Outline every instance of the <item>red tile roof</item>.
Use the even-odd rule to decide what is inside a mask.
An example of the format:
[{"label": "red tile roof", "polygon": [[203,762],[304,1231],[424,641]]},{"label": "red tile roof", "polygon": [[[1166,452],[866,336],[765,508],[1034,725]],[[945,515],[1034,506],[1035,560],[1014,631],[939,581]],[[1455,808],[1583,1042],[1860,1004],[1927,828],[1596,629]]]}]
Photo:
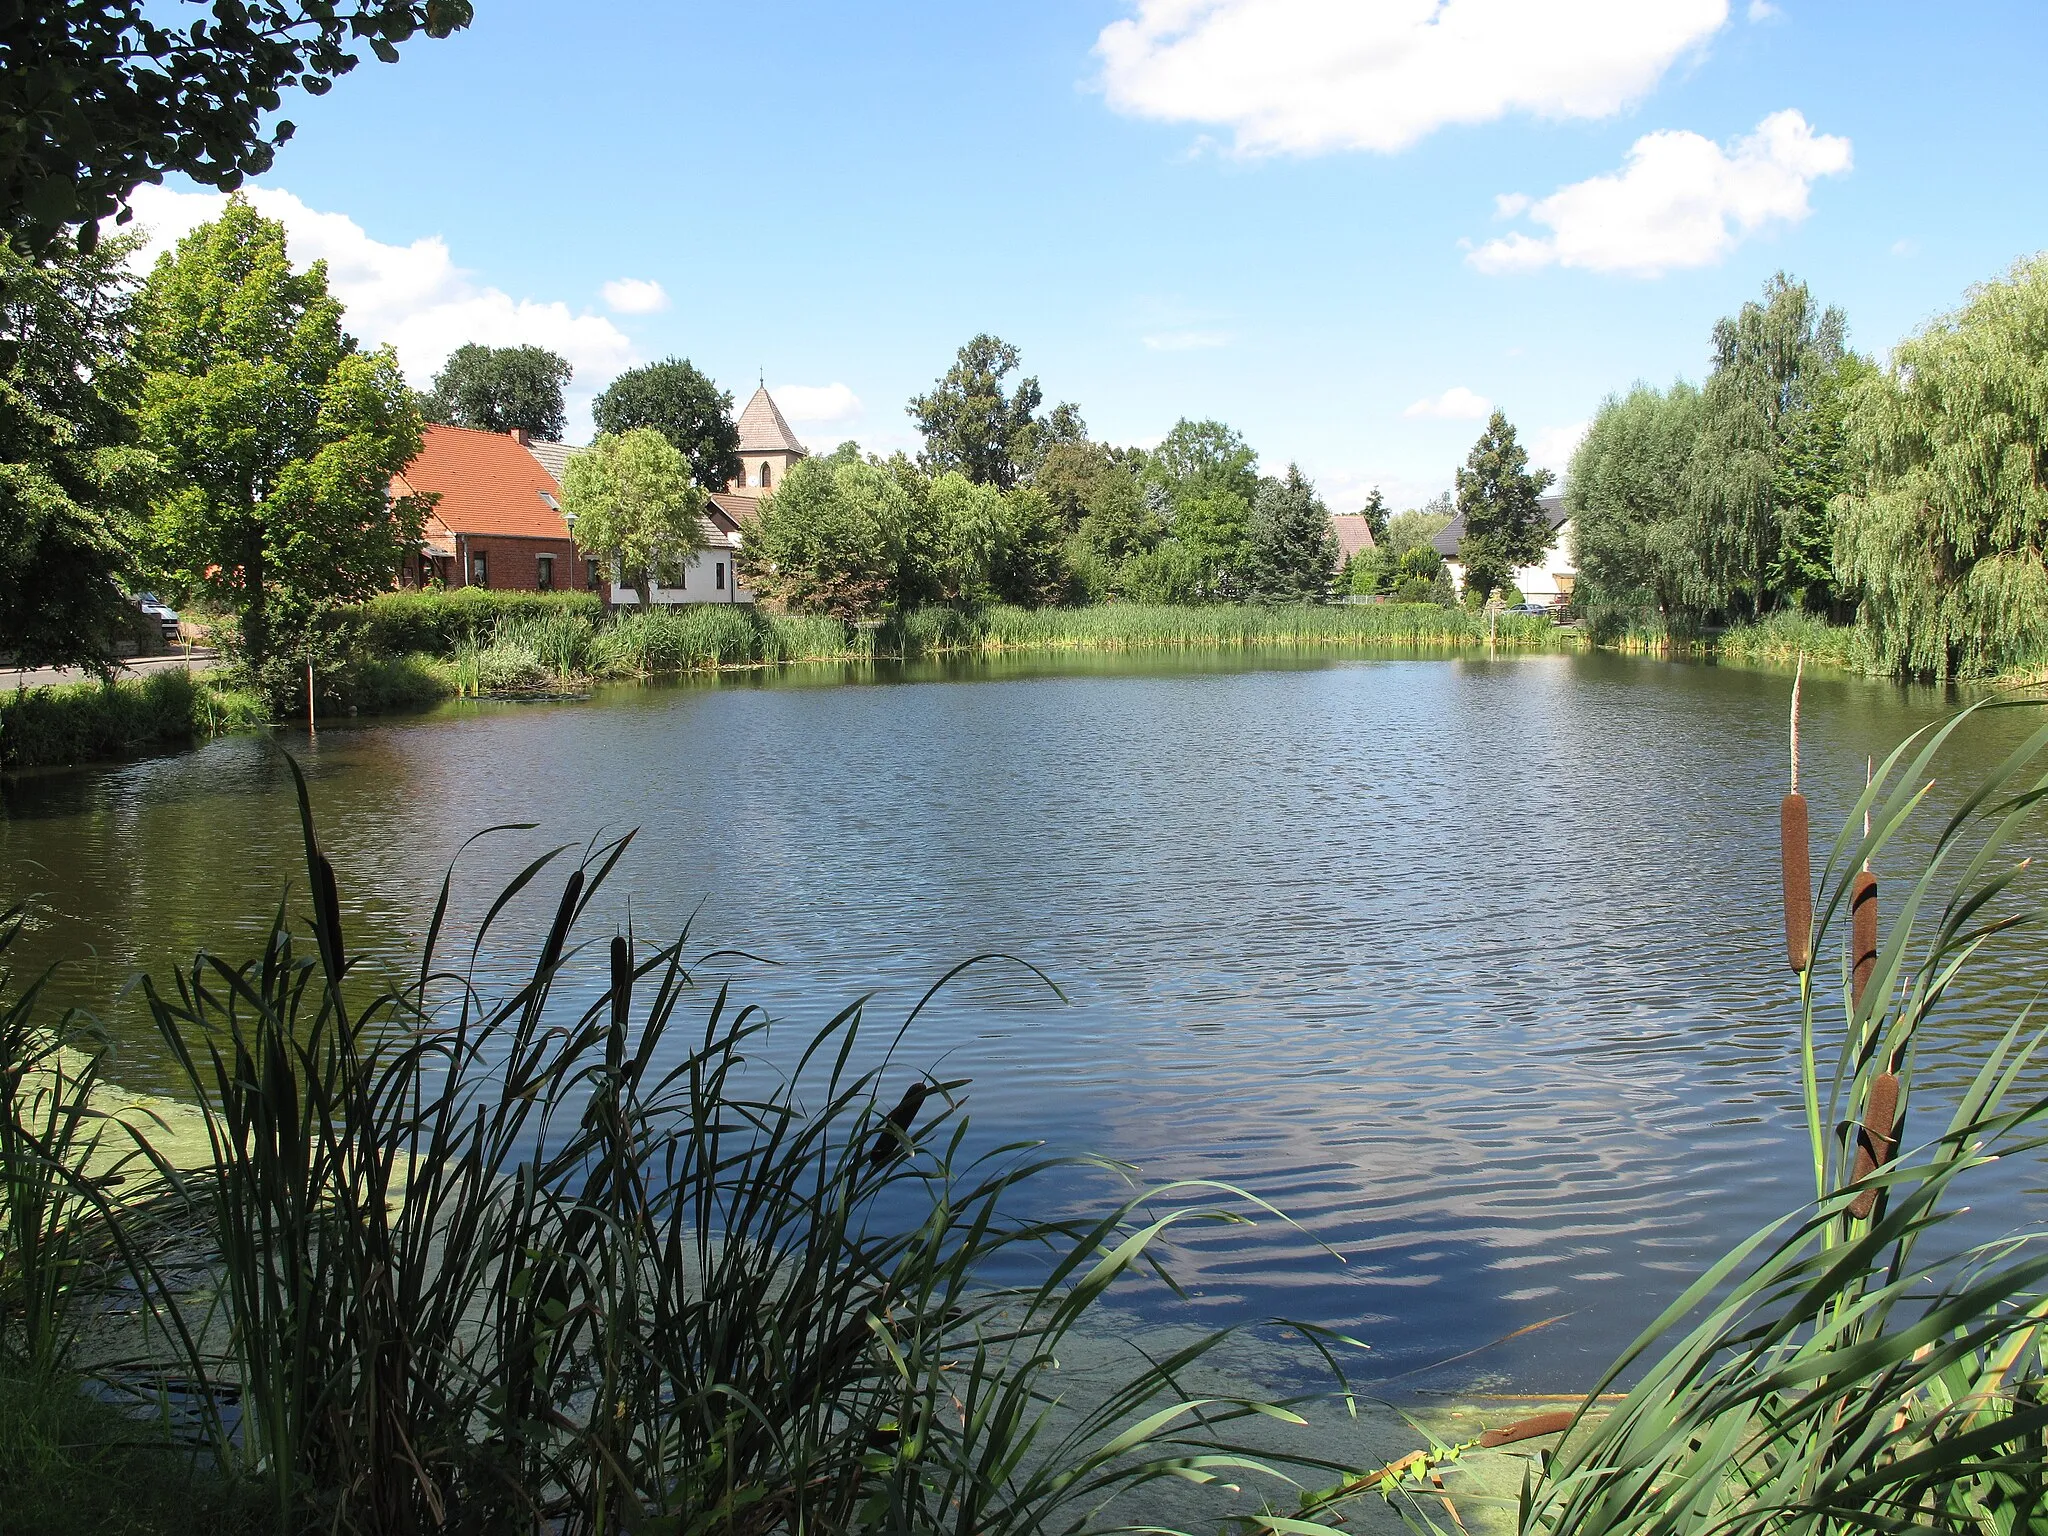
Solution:
[{"label": "red tile roof", "polygon": [[1362,514],[1336,514],[1329,519],[1338,542],[1341,559],[1348,560],[1364,550],[1376,547],[1367,518]]},{"label": "red tile roof", "polygon": [[559,511],[560,485],[514,436],[440,425],[428,425],[421,453],[393,481],[396,494],[436,492],[440,495],[431,517],[452,533],[562,539],[570,537]]}]

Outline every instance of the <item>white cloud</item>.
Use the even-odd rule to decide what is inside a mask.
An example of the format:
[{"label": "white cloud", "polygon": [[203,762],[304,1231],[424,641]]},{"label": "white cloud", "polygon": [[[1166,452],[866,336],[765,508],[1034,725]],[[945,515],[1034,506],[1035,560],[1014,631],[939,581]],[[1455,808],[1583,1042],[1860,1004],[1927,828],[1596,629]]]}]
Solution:
[{"label": "white cloud", "polygon": [[1770,0],[1749,0],[1747,11],[1747,19],[1754,24],[1782,17],[1782,12],[1779,7]]},{"label": "white cloud", "polygon": [[1573,454],[1590,429],[1590,420],[1581,420],[1568,424],[1539,429],[1530,436],[1526,447],[1532,467],[1551,469],[1562,480]]},{"label": "white cloud", "polygon": [[1142,339],[1145,347],[1154,351],[1176,352],[1220,348],[1229,344],[1231,337],[1225,332],[1194,330],[1176,330],[1145,335]]},{"label": "white cloud", "polygon": [[1445,125],[1484,123],[1517,111],[1547,118],[1603,118],[1641,100],[1678,58],[1703,44],[1727,22],[1728,0],[1250,0],[1134,0],[1135,14],[1104,27],[1097,40],[1103,88],[1113,109],[1136,117],[1229,126],[1238,152],[1250,154],[1403,150]]},{"label": "white cloud", "polygon": [[828,426],[857,419],[862,413],[861,401],[849,386],[837,381],[826,385],[779,384],[770,391],[777,404],[792,424]]},{"label": "white cloud", "polygon": [[[369,345],[393,344],[410,382],[425,386],[452,350],[468,341],[496,345],[536,344],[556,350],[572,364],[580,394],[596,388],[634,360],[634,343],[605,316],[573,313],[564,302],[515,299],[500,289],[479,284],[469,272],[456,266],[443,239],[431,235],[404,247],[376,241],[346,215],[315,211],[282,189],[257,187],[245,194],[260,213],[285,224],[293,265],[327,260],[331,291],[346,305],[345,327]],[[177,192],[145,184],[132,197],[137,222],[150,236],[141,258],[145,267],[194,227],[219,215],[227,200],[222,193]]]},{"label": "white cloud", "polygon": [[650,314],[667,310],[671,301],[658,280],[623,278],[604,283],[601,294],[607,306],[616,313],[631,314]]},{"label": "white cloud", "polygon": [[1338,514],[1356,513],[1363,508],[1371,491],[1378,487],[1390,511],[1398,511],[1418,507],[1446,487],[1441,481],[1417,478],[1383,471],[1366,471],[1340,467],[1319,470],[1312,475],[1319,494],[1332,512]]},{"label": "white cloud", "polygon": [[1910,258],[1916,256],[1919,251],[1918,243],[1910,238],[1901,238],[1893,243],[1890,247],[1890,251],[1893,256],[1901,258]]},{"label": "white cloud", "polygon": [[1462,421],[1489,419],[1494,407],[1492,401],[1464,386],[1453,386],[1437,396],[1418,399],[1401,413],[1404,418]]},{"label": "white cloud", "polygon": [[1536,202],[1514,193],[1496,200],[1503,217],[1526,216],[1550,233],[1533,236],[1520,230],[1473,250],[1467,259],[1482,272],[1505,273],[1555,265],[1644,277],[1719,262],[1746,237],[1773,223],[1797,224],[1810,213],[1809,190],[1816,178],[1848,172],[1853,161],[1847,138],[1816,134],[1798,110],[1783,110],[1764,119],[1754,133],[1725,148],[1692,131],[1658,131],[1635,141],[1622,171],[1569,185]]}]

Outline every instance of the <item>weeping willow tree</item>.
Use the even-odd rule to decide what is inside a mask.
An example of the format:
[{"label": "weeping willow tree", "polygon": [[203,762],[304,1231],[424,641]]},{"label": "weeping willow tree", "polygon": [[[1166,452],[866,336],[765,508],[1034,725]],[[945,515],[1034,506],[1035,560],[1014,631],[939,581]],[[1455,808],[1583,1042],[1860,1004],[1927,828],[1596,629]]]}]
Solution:
[{"label": "weeping willow tree", "polygon": [[1862,616],[1883,664],[1901,674],[1946,678],[1988,674],[2041,657],[2048,649],[2048,474],[2042,461],[2048,441],[2048,253],[2018,263],[2006,278],[1976,288],[1963,308],[1900,345],[1887,372],[1858,387],[1847,424],[1862,483],[1840,503],[1835,563],[1860,596]]},{"label": "weeping willow tree", "polygon": [[1823,432],[1817,442],[1812,415],[1847,359],[1845,318],[1838,308],[1819,309],[1805,284],[1778,273],[1767,285],[1763,297],[1717,323],[1713,334],[1714,368],[1702,392],[1699,435],[1687,467],[1684,492],[1701,569],[1710,590],[1709,607],[1764,612],[1805,591],[1813,577],[1787,562],[1787,547],[1810,549],[1817,543],[1808,524],[1816,499],[1787,483],[1787,467],[1818,446],[1827,446]]}]

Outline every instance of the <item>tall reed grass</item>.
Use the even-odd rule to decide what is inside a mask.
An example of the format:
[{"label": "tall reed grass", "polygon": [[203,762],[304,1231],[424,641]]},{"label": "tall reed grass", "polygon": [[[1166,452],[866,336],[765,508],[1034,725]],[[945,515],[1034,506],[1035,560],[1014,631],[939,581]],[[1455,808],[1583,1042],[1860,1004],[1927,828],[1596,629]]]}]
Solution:
[{"label": "tall reed grass", "polygon": [[[1063,1402],[1055,1374],[1062,1345],[1119,1278],[1157,1268],[1159,1244],[1189,1224],[1242,1221],[1258,1204],[1222,1185],[1152,1187],[1094,1215],[1049,1219],[1015,1214],[1051,1175],[1106,1166],[1048,1155],[1030,1143],[972,1152],[960,1083],[898,1065],[906,1023],[875,1044],[856,1002],[809,1039],[786,1074],[768,1069],[770,1021],[721,990],[700,997],[684,937],[652,949],[621,933],[599,941],[610,983],[592,1004],[566,1004],[556,984],[626,839],[592,851],[567,874],[519,985],[487,998],[474,977],[520,893],[562,873],[561,849],[535,860],[500,895],[465,954],[442,955],[453,873],[424,929],[417,971],[380,981],[349,951],[338,885],[298,781],[312,914],[303,940],[280,909],[258,957],[239,964],[203,954],[168,986],[141,985],[165,1046],[205,1113],[211,1152],[197,1173],[153,1154],[154,1180],[183,1198],[199,1249],[212,1255],[211,1317],[146,1264],[136,1268],[205,1441],[238,1481],[263,1489],[279,1532],[656,1531],[763,1536],[772,1531],[1081,1531],[1105,1504],[1160,1477],[1219,1486],[1269,1469],[1221,1436],[1239,1418],[1299,1418],[1271,1404],[1181,1397],[1173,1384],[1222,1338],[1211,1334],[1141,1368],[1090,1405]],[[7,1231],[12,1276],[43,1263]],[[15,1220],[48,1226],[4,1184]]]},{"label": "tall reed grass", "polygon": [[[1384,604],[1279,606],[1219,605],[1154,607],[1119,603],[1078,609],[989,609],[975,635],[954,643],[988,649],[1080,649],[1207,648],[1368,644],[1468,646],[1487,642],[1485,617],[1436,604]],[[1543,616],[1501,615],[1496,626],[1495,643],[1518,648],[1556,648],[1575,639]]]},{"label": "tall reed grass", "polygon": [[0,768],[13,769],[63,765],[167,749],[265,723],[268,714],[257,696],[209,677],[196,677],[179,667],[164,667],[134,679],[0,692]]}]

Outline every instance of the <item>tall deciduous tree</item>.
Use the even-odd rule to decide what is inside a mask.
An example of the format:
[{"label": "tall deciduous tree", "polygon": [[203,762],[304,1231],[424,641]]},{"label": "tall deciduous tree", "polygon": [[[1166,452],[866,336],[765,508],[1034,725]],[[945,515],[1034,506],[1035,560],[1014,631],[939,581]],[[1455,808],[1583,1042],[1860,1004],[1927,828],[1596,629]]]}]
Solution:
[{"label": "tall deciduous tree", "polygon": [[1036,413],[1044,397],[1037,378],[1026,376],[1009,389],[1004,381],[1021,366],[1018,348],[991,335],[980,334],[960,349],[955,362],[929,393],[913,398],[906,411],[916,420],[926,442],[919,463],[933,476],[955,469],[974,482],[1007,490],[1016,484],[1037,448],[1040,426]]},{"label": "tall deciduous tree", "polygon": [[364,600],[390,585],[404,557],[419,548],[426,507],[419,499],[389,495],[392,477],[420,452],[423,428],[416,404],[390,348],[366,355],[342,329],[342,307],[329,293],[324,262],[298,273],[289,264],[284,229],[235,198],[219,219],[196,229],[160,259],[142,291],[137,356],[146,371],[137,417],[142,441],[165,467],[164,486],[152,510],[152,538],[160,560],[237,611],[247,657],[260,668],[280,638],[309,634],[312,617],[327,604]]},{"label": "tall deciduous tree", "polygon": [[1297,465],[1290,464],[1284,477],[1263,479],[1253,506],[1244,575],[1249,596],[1264,602],[1316,602],[1326,596],[1338,564],[1339,547],[1331,526],[1328,509]]},{"label": "tall deciduous tree", "polygon": [[1113,465],[1096,481],[1088,508],[1078,528],[1078,539],[1099,560],[1111,568],[1134,553],[1152,549],[1166,533],[1165,523],[1149,505],[1137,477],[1121,465]]},{"label": "tall deciduous tree", "polygon": [[1847,424],[1858,488],[1841,503],[1835,561],[1857,598],[1880,661],[1897,672],[1930,676],[1982,675],[2048,652],[2048,313],[2048,255],[2020,262],[2004,279],[1981,286],[1963,308],[1900,344],[1886,373],[1865,378],[1855,389]]},{"label": "tall deciduous tree", "polygon": [[1233,494],[1249,508],[1259,491],[1256,453],[1241,435],[1224,423],[1211,419],[1197,421],[1181,418],[1146,458],[1145,476],[1161,485],[1176,508],[1193,499],[1210,499],[1221,493]]},{"label": "tall deciduous tree", "polygon": [[1504,414],[1496,410],[1456,477],[1457,508],[1465,520],[1459,551],[1467,590],[1484,596],[1507,583],[1515,569],[1538,562],[1549,546],[1552,531],[1539,500],[1554,478],[1548,470],[1530,471],[1526,452]]},{"label": "tall deciduous tree", "polygon": [[451,352],[422,401],[422,409],[431,421],[490,432],[508,432],[519,428],[542,440],[559,440],[565,431],[566,415],[563,391],[573,376],[572,366],[556,352],[534,345],[495,347],[470,342]]},{"label": "tall deciduous tree", "polygon": [[695,482],[709,491],[720,491],[740,478],[742,467],[738,453],[739,433],[732,414],[733,396],[719,388],[687,359],[673,357],[621,373],[592,403],[593,423],[598,433],[617,434],[646,426],[659,431],[688,459]]},{"label": "tall deciduous tree", "polygon": [[637,595],[643,612],[650,608],[653,580],[673,576],[700,545],[707,494],[692,482],[687,460],[662,433],[652,428],[636,428],[621,434],[601,434],[586,450],[571,457],[564,472],[562,509],[583,554],[617,562]]},{"label": "tall deciduous tree", "polygon": [[1701,423],[1700,390],[1680,381],[1663,393],[1643,383],[1603,403],[1571,461],[1565,495],[1573,529],[1575,570],[1587,603],[1628,610],[1654,610],[1675,628],[1692,628],[1712,600],[1714,589],[1703,568],[1683,487]]},{"label": "tall deciduous tree", "polygon": [[1180,419],[1148,456],[1144,468],[1146,482],[1164,494],[1174,536],[1198,567],[1197,586],[1210,597],[1235,595],[1243,589],[1254,503],[1260,490],[1256,453],[1239,433],[1221,421]]},{"label": "tall deciduous tree", "polygon": [[1817,379],[1839,368],[1845,355],[1845,321],[1840,309],[1819,309],[1805,285],[1778,273],[1767,285],[1763,296],[1714,326],[1714,368],[1703,390],[1700,434],[1688,468],[1686,490],[1703,568],[1726,605],[1761,613],[1776,605],[1783,594],[1772,578],[1782,567],[1788,527],[1797,530],[1800,510],[1780,499],[1780,479],[1787,443],[1811,404]]},{"label": "tall deciduous tree", "polygon": [[66,251],[47,263],[29,263],[0,243],[0,652],[13,653],[19,666],[83,665],[107,674],[128,617],[118,582],[132,558],[133,519],[141,508],[153,459],[136,448],[128,414],[136,392],[137,375],[129,361],[135,282],[125,266],[139,240],[127,235],[86,253]]},{"label": "tall deciduous tree", "polygon": [[91,249],[101,220],[118,215],[133,188],[175,172],[226,191],[271,167],[275,146],[292,136],[293,124],[280,120],[266,138],[262,120],[281,105],[281,92],[296,87],[318,96],[356,65],[358,45],[393,63],[399,45],[417,34],[443,38],[471,20],[470,0],[360,0],[355,4],[316,3],[312,0],[248,0],[211,6],[185,26],[169,25],[173,8],[143,0],[38,0],[0,9],[0,230],[23,254],[44,255],[74,226],[81,248]]},{"label": "tall deciduous tree", "polygon": [[881,615],[895,609],[906,560],[906,542],[914,507],[899,477],[887,466],[863,462],[853,453],[799,460],[744,526],[743,560],[754,588],[796,611],[826,613],[850,621]]}]

